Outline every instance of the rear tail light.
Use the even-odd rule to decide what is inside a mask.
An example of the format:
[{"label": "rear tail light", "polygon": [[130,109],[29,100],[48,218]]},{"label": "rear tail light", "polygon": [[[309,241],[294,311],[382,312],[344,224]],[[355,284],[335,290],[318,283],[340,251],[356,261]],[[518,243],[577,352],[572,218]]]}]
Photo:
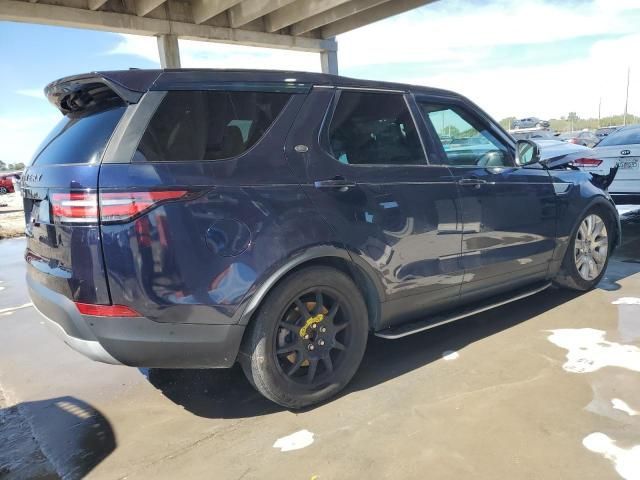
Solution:
[{"label": "rear tail light", "polygon": [[131,308],[123,305],[107,305],[89,304],[76,302],[76,305],[79,312],[84,315],[114,317],[140,317],[141,315]]},{"label": "rear tail light", "polygon": [[52,208],[52,212],[55,219],[62,223],[82,223],[93,222],[97,223],[98,217],[97,197],[95,193],[53,193],[51,197]]},{"label": "rear tail light", "polygon": [[100,218],[102,222],[115,222],[127,220],[151,208],[159,202],[178,199],[186,195],[187,191],[152,191],[148,192],[122,192],[100,193]]},{"label": "rear tail light", "polygon": [[131,192],[108,192],[100,194],[99,199],[96,193],[55,193],[51,194],[52,212],[55,220],[61,223],[95,223],[99,222],[106,223],[127,221],[157,205],[158,203],[181,198],[188,193],[183,190],[177,191],[153,191]]},{"label": "rear tail light", "polygon": [[596,167],[600,165],[600,164],[604,161],[599,159],[585,158],[581,158],[576,160],[575,159],[572,163],[576,166],[581,167]]}]

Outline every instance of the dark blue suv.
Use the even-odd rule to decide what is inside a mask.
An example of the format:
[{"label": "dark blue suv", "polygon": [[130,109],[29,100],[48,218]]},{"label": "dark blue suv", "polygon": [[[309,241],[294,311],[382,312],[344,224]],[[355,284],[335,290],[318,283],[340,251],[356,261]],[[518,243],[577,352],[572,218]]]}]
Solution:
[{"label": "dark blue suv", "polygon": [[45,94],[64,116],[38,150],[22,181],[27,227],[27,280],[33,303],[71,347],[96,360],[126,365],[165,368],[229,367],[239,360],[252,384],[268,398],[291,409],[312,404],[334,395],[348,383],[360,364],[370,332],[385,338],[399,338],[538,292],[553,283],[584,291],[594,286],[604,275],[609,257],[620,236],[616,208],[596,176],[576,170],[569,161],[541,160],[536,145],[529,141],[515,142],[500,126],[466,98],[449,91],[299,72],[213,70],[133,70],[85,74],[50,83]]}]

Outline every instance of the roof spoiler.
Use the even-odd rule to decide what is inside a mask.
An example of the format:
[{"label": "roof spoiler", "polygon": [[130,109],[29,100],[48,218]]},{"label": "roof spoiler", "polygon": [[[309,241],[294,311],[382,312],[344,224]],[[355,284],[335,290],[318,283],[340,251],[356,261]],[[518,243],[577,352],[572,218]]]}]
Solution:
[{"label": "roof spoiler", "polygon": [[119,78],[119,72],[94,72],[87,74],[65,77],[51,83],[45,87],[44,92],[49,101],[64,114],[88,109],[104,103],[123,102],[127,104],[137,103],[145,92],[158,76],[157,71],[146,71],[143,76],[146,81],[126,82],[118,81],[127,78]]}]

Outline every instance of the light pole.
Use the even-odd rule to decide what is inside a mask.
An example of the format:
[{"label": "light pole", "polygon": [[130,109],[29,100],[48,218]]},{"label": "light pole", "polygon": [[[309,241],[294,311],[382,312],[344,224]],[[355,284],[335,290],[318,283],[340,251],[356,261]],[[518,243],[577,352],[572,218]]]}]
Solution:
[{"label": "light pole", "polygon": [[623,125],[627,126],[627,122],[628,104],[629,89],[630,73],[630,67],[628,67],[627,83],[626,90],[625,106],[624,110],[624,114]]}]

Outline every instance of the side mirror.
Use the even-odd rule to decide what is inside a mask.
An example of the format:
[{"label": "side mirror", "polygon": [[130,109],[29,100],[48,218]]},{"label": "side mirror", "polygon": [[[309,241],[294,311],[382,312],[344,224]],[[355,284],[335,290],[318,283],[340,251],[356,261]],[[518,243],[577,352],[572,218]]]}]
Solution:
[{"label": "side mirror", "polygon": [[518,140],[516,144],[516,163],[521,166],[533,164],[540,162],[540,150],[537,144],[530,140]]}]

